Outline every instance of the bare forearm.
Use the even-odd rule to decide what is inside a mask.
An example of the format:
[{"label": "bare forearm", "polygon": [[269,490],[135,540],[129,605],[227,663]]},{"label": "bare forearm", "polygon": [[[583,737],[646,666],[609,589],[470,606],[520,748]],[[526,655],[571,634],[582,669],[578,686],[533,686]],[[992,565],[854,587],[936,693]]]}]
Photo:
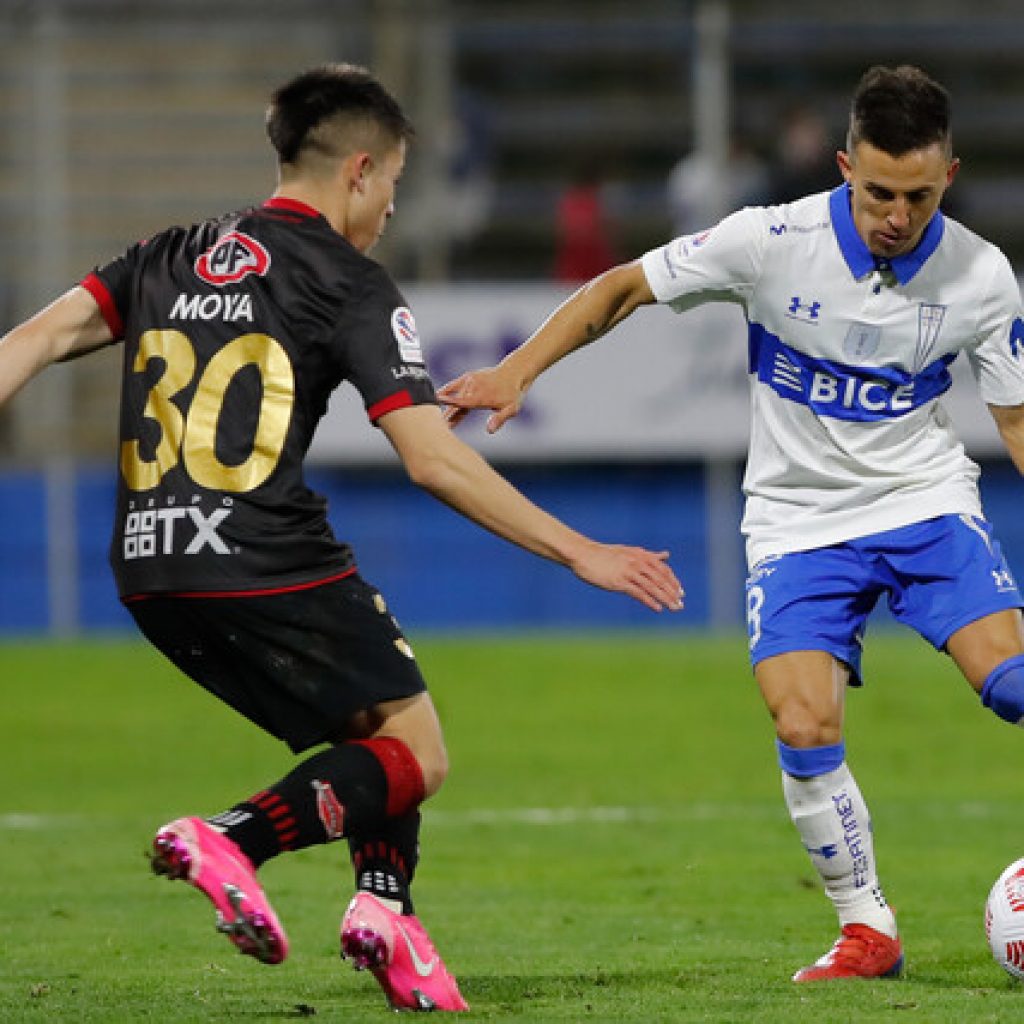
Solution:
[{"label": "bare forearm", "polygon": [[525,388],[530,386],[538,376],[568,354],[598,339],[634,312],[637,307],[654,300],[638,262],[615,267],[581,287],[560,306],[527,341],[504,359],[502,365],[509,367]]},{"label": "bare forearm", "polygon": [[533,553],[560,564],[572,567],[577,563],[589,541],[532,503],[490,467],[481,455],[451,436],[452,445],[406,466],[412,480],[444,503],[489,531]]},{"label": "bare forearm", "polygon": [[446,406],[446,421],[454,427],[473,408],[488,408],[495,411],[487,422],[487,430],[493,433],[518,413],[528,389],[540,374],[568,354],[602,336],[627,317],[638,307],[655,301],[641,262],[636,261],[613,268],[579,289],[552,314],[533,335],[495,367],[469,372],[444,385],[437,394]]},{"label": "bare forearm", "polygon": [[448,429],[438,408],[429,405],[395,410],[382,416],[377,422],[396,449],[411,479],[443,502],[486,529],[528,551],[570,568],[581,579],[595,586],[624,593],[655,611],[682,608],[682,588],[666,561],[668,552],[653,552],[630,546],[602,544],[583,536],[533,504],[490,467],[480,455],[457,439]]},{"label": "bare forearm", "polygon": [[0,405],[4,404],[31,379],[52,363],[73,358],[110,342],[112,336],[94,300],[84,289],[77,286],[44,309],[0,338]]},{"label": "bare forearm", "polygon": [[46,347],[38,342],[24,326],[15,329],[0,339],[0,405],[4,404],[30,380],[52,361]]}]

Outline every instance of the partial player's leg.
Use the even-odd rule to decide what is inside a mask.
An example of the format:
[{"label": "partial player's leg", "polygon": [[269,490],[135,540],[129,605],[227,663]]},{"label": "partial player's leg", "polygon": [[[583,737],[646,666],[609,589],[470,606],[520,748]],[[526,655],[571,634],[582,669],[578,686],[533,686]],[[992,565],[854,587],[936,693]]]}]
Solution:
[{"label": "partial player's leg", "polygon": [[[284,934],[254,876],[260,864],[280,853],[346,837],[361,851],[363,902],[396,896],[397,911],[408,910],[410,943],[418,934],[408,890],[416,860],[419,803],[440,787],[448,768],[439,722],[411,649],[380,595],[356,576],[295,593],[224,600],[155,598],[131,606],[143,633],[176,665],[211,692],[298,752],[329,743],[283,778],[215,817],[179,819],[160,830],[154,844],[154,869],[192,883],[211,899],[236,946],[268,962],[280,962],[288,948]],[[419,985],[421,993],[389,991],[389,997],[409,1007],[465,1008],[453,984],[440,993],[422,991],[447,976],[438,960]],[[268,928],[277,938],[260,946]],[[232,855],[217,859],[210,851],[226,850]]]},{"label": "partial player's leg", "polygon": [[[405,743],[393,735],[334,744],[304,760],[286,776],[224,812],[205,819],[181,818],[161,828],[154,839],[152,862],[155,872],[187,881],[206,894],[217,910],[217,925],[241,951],[268,963],[279,963],[287,954],[286,936],[255,875],[260,866],[276,855],[353,836],[394,834],[404,836],[404,842],[393,839],[387,850],[400,898],[407,897],[408,879],[403,872],[405,860],[415,860],[416,829],[401,829],[393,823],[416,820],[416,809],[425,796],[423,768]],[[444,773],[436,763],[428,766],[436,789]],[[431,706],[420,717],[424,722],[437,721]],[[423,692],[410,700],[430,706],[429,697]],[[433,746],[440,747],[439,735]]]},{"label": "partial player's leg", "polygon": [[784,795],[793,822],[838,914],[842,934],[831,949],[814,964],[797,972],[793,979],[800,982],[852,977],[876,977],[897,974],[902,967],[902,952],[893,915],[878,884],[869,814],[860,790],[847,765],[842,734],[844,696],[850,670],[826,651],[793,651],[764,659],[756,665],[755,675],[775,724]]},{"label": "partial player's leg", "polygon": [[956,631],[947,641],[946,648],[970,684],[979,694],[984,704],[1002,719],[1016,725],[1024,725],[1024,625],[1019,609],[1011,609],[988,615]]},{"label": "partial player's leg", "polygon": [[189,882],[208,897],[216,909],[218,930],[224,933],[243,954],[251,955],[266,964],[277,964],[284,960],[288,952],[288,941],[283,928],[257,879],[253,863],[238,846],[204,819],[190,817],[178,819],[162,827],[154,836],[151,863],[155,873]]},{"label": "partial player's leg", "polygon": [[[306,759],[283,778],[209,820],[181,819],[161,829],[155,841],[154,869],[172,877],[185,878],[204,892],[219,910],[218,927],[227,932],[239,949],[271,964],[283,960],[287,947],[283,932],[257,882],[255,872],[264,862],[282,853],[347,838],[356,869],[358,892],[348,907],[342,926],[342,952],[359,969],[370,968],[394,1008],[418,1010],[464,1010],[468,1007],[413,911],[410,887],[418,856],[419,805],[427,794],[426,778],[435,792],[443,780],[447,762],[437,716],[427,693],[382,705],[363,721],[380,722],[374,735],[334,744]],[[241,903],[233,919],[229,912]]]},{"label": "partial player's leg", "polygon": [[885,585],[875,576],[874,563],[852,542],[771,558],[754,567],[746,586],[751,658],[764,699],[775,722],[784,796],[791,816],[839,917],[842,933],[834,947],[817,962],[793,976],[798,981],[892,974],[900,969],[902,957],[894,919],[878,885],[869,815],[859,789],[846,763],[842,731],[846,683],[859,683],[860,646],[866,620]]},{"label": "partial player's leg", "polygon": [[469,1008],[414,912],[410,888],[418,858],[419,804],[442,784],[448,765],[438,718],[427,692],[382,705],[354,719],[352,733],[373,727],[372,735],[335,744],[303,761],[284,778],[209,821],[257,867],[277,854],[347,838],[356,874],[357,893],[347,908],[341,927],[341,951],[357,969],[370,969],[394,1009],[462,1011]]},{"label": "partial player's leg", "polygon": [[[341,954],[358,970],[370,969],[394,1009],[459,1011],[470,1009],[414,911],[410,888],[418,860],[419,812],[389,805],[385,822],[354,823],[346,832],[356,876],[357,892],[345,911],[340,928]],[[438,789],[447,770],[447,759],[437,715],[426,693],[412,700],[381,705],[356,724],[374,730],[367,746],[381,745],[385,750],[408,749],[420,763],[428,795]]]},{"label": "partial player's leg", "polygon": [[897,617],[920,633],[934,648],[948,652],[985,705],[1003,719],[1017,725],[1024,719],[1024,626],[1020,612],[1024,600],[989,523],[980,517],[945,515],[906,531],[914,543],[893,544],[885,556],[895,570],[890,603]]},{"label": "partial player's leg", "polygon": [[[411,885],[418,858],[420,815],[413,804],[401,798],[397,785],[382,818],[351,821],[345,831],[355,872],[357,891],[371,894],[397,913],[414,914]],[[353,723],[353,732],[367,738],[362,741],[367,748],[376,750],[397,769],[400,752],[407,750],[419,767],[424,799],[439,790],[447,772],[448,764],[440,724],[431,700],[425,693],[404,701],[388,702],[357,716]]]}]

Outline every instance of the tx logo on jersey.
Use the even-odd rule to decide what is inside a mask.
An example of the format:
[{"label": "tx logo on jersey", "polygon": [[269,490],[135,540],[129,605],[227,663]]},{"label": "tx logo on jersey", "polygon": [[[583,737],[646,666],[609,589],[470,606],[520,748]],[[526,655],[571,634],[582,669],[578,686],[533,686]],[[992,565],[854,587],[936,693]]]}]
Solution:
[{"label": "tx logo on jersey", "polygon": [[809,303],[804,303],[799,296],[792,296],[791,301],[786,314],[789,318],[799,320],[810,323],[817,324],[821,307],[821,302],[816,300]]},{"label": "tx logo on jersey", "polygon": [[[131,560],[173,554],[184,545],[183,554],[196,555],[207,547],[217,554],[230,554],[231,550],[216,530],[231,514],[231,508],[217,509],[208,516],[195,506],[185,507],[174,507],[129,512],[126,518],[123,537],[123,553],[125,560]],[[191,534],[185,534],[188,524],[193,528]]]},{"label": "tx logo on jersey", "polygon": [[238,282],[250,274],[264,276],[270,268],[271,260],[269,252],[257,241],[243,232],[232,231],[222,237],[196,260],[195,271],[198,276],[208,283],[218,287]]}]

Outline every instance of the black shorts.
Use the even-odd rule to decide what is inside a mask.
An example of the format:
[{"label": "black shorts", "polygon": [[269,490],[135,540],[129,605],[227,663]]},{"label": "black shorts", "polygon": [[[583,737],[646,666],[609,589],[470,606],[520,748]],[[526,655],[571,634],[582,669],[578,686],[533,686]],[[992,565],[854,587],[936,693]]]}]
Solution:
[{"label": "black shorts", "polygon": [[209,597],[152,595],[126,604],[146,638],[188,676],[269,733],[285,741],[296,752],[341,736],[352,714],[386,701],[405,698],[427,689],[409,645],[378,592],[355,574],[329,583],[284,593]]}]

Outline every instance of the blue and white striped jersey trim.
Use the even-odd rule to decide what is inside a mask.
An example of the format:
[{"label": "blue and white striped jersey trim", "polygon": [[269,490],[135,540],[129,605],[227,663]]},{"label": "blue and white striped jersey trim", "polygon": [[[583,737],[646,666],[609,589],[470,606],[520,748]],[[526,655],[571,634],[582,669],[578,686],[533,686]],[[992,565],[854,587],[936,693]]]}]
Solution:
[{"label": "blue and white striped jersey trim", "polygon": [[902,416],[932,401],[951,387],[952,379],[947,367],[957,358],[955,354],[945,355],[914,374],[898,368],[854,366],[809,356],[796,350],[759,324],[751,323],[748,332],[749,354],[749,372],[783,398],[806,406],[818,415],[852,421],[871,422]]}]

